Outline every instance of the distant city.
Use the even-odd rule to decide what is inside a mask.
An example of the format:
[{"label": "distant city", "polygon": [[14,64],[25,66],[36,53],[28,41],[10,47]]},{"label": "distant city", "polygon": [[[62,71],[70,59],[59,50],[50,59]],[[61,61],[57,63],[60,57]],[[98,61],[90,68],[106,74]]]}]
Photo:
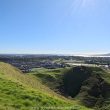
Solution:
[{"label": "distant city", "polygon": [[16,67],[22,71],[22,72],[26,73],[32,71],[33,68],[47,68],[49,69],[62,68],[74,66],[78,66],[82,65],[83,66],[99,66],[103,67],[107,69],[108,68],[110,68],[110,59],[109,54],[103,55],[84,56],[80,56],[58,55],[42,54],[33,54],[35,55],[31,54],[0,54],[0,61],[3,62],[8,63]]}]

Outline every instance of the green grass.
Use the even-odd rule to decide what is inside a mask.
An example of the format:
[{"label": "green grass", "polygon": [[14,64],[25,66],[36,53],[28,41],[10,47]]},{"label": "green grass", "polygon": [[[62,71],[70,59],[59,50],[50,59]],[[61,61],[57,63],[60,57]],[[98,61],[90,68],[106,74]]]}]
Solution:
[{"label": "green grass", "polygon": [[36,77],[40,82],[44,84],[50,88],[55,90],[56,92],[56,88],[59,86],[59,82],[60,83],[62,78],[61,78],[63,74],[64,73],[70,69],[71,68],[62,68],[52,69],[40,68],[36,68],[34,69],[33,69],[31,73],[28,74],[31,75],[32,75]]},{"label": "green grass", "polygon": [[66,102],[53,97],[51,97],[42,93],[38,92],[39,91],[30,90],[27,88],[23,87],[23,86],[13,82],[0,78],[0,104],[2,107],[9,108],[7,107],[11,108],[26,109],[26,110],[28,109],[30,110],[31,107],[38,107],[47,106],[45,107],[52,106],[68,106],[72,104],[67,103]]},{"label": "green grass", "polygon": [[[62,96],[56,93],[41,83],[34,76],[26,74],[21,73],[21,71],[8,64],[2,63],[0,63],[0,110],[49,110],[48,106],[49,107],[55,107],[54,110],[56,110],[59,108],[56,107],[61,107],[60,109],[63,110],[67,109],[68,110],[90,110],[90,109],[80,105],[78,102],[69,100],[70,99],[65,98]],[[66,107],[68,108],[65,108]]]}]

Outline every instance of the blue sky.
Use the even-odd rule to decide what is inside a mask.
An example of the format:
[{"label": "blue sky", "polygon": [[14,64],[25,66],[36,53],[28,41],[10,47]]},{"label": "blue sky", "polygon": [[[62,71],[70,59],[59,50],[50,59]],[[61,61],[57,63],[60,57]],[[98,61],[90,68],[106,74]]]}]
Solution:
[{"label": "blue sky", "polygon": [[77,54],[88,53],[106,53],[110,52],[110,0],[0,0],[0,53],[29,53],[38,54],[42,53],[44,54],[48,53],[57,54],[74,54],[79,53]]}]

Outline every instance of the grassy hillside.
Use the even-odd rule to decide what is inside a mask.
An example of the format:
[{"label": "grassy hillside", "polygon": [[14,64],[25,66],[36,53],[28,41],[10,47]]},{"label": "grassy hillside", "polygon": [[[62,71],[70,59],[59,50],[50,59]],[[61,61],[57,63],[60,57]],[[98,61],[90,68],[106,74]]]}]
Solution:
[{"label": "grassy hillside", "polygon": [[58,91],[56,90],[57,88],[60,84],[58,83],[62,82],[62,74],[69,70],[71,68],[64,68],[50,69],[41,68],[37,68],[32,70],[34,71],[28,74],[31,75],[32,75],[36,77],[39,81],[47,86],[53,90]]},{"label": "grassy hillside", "polygon": [[[50,109],[45,107],[64,107],[66,108],[61,108],[59,109],[65,110],[63,109],[74,110],[89,110],[89,109],[85,107],[78,104],[77,102],[69,100],[70,99],[65,98],[62,96],[56,93],[41,83],[37,78],[32,75],[24,74],[20,71],[14,67],[8,64],[4,63],[0,63],[0,110],[16,110],[14,109],[22,110],[48,110]],[[54,110],[57,110],[58,108],[54,108]]]},{"label": "grassy hillside", "polygon": [[77,67],[61,69],[50,69],[52,70],[41,68],[43,69],[34,69],[32,73],[30,74],[36,76],[42,83],[46,85],[50,88],[66,97],[71,97],[74,99],[79,101],[84,105],[91,108],[102,110],[109,110],[110,108],[110,71],[108,71],[98,67],[89,67],[79,66]]}]

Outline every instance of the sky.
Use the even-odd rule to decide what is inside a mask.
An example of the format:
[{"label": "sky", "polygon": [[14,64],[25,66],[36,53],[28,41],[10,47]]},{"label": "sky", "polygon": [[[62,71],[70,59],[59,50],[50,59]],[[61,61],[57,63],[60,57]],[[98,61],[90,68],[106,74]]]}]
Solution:
[{"label": "sky", "polygon": [[89,54],[94,53],[109,53],[110,51],[110,0],[0,0],[0,53],[13,53],[22,54],[26,53],[31,54],[80,54],[85,53]]}]

